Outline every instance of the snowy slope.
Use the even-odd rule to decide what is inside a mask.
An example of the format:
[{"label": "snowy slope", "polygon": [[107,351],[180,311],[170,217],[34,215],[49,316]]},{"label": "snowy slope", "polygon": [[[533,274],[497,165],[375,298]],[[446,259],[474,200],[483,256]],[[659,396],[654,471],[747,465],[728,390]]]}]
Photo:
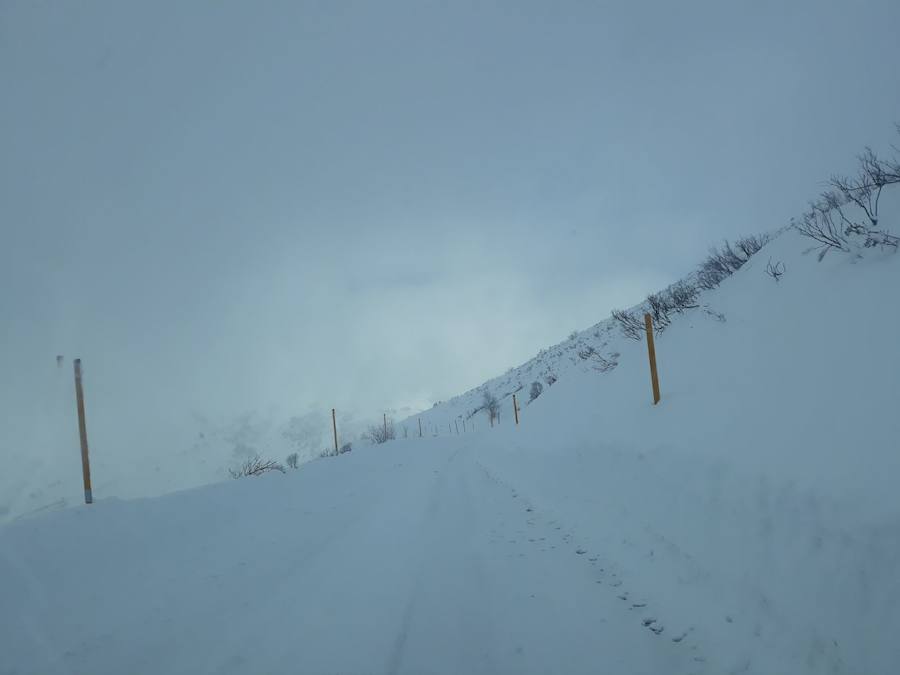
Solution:
[{"label": "snowy slope", "polygon": [[[624,338],[612,323],[602,323],[487,385],[500,397],[551,372],[559,379],[522,411],[521,425],[513,426],[508,398],[498,427],[489,428],[476,390],[421,414],[427,437],[417,439],[417,417],[406,420],[410,438],[307,464],[292,473],[235,481],[145,501],[100,500],[97,504],[15,522],[0,528],[0,673],[310,672],[385,673],[531,672],[536,673],[893,673],[900,662],[900,499],[895,488],[900,469],[900,358],[896,345],[900,257],[874,249],[855,255],[802,255],[809,242],[789,230],[657,337],[663,399],[652,406],[645,344]],[[763,272],[768,259],[784,261],[787,272],[778,284]],[[467,429],[457,437],[453,422],[463,418]]]},{"label": "snowy slope", "polygon": [[[162,420],[143,411],[115,411],[114,399],[121,394],[102,390],[102,380],[89,369],[86,374],[88,418],[94,493],[129,498],[154,496],[229,479],[228,471],[255,454],[283,462],[287,454],[298,453],[300,463],[318,458],[322,451],[332,446],[330,410],[314,409],[303,411],[251,411],[235,416],[206,417],[198,415]],[[82,503],[80,454],[71,369],[49,364],[45,372],[35,374],[34,402],[22,405],[36,412],[31,420],[12,416],[0,430],[0,448],[6,459],[7,470],[0,474],[0,523]],[[340,410],[337,417],[341,442],[355,442],[367,424]]]}]

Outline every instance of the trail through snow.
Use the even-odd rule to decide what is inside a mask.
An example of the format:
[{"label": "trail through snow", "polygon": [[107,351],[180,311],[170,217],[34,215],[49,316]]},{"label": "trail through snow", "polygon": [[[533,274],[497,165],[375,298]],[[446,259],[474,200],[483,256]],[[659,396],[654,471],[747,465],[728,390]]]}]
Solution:
[{"label": "trail through snow", "polygon": [[[2,614],[3,673],[348,673],[702,673],[704,656],[696,645],[660,630],[640,601],[624,601],[615,575],[594,553],[582,550],[568,525],[540,513],[520,491],[483,465],[472,442],[446,440],[357,453],[353,461],[322,461],[288,476],[267,476],[264,492],[254,480],[183,493],[165,500],[99,502],[96,509],[71,511],[6,529],[0,542],[0,582],[5,606],[22,610]],[[265,493],[262,508],[242,510],[239,502],[248,486]],[[98,550],[91,545],[101,532],[118,543],[114,551]],[[322,486],[339,486],[340,493],[323,500]],[[197,495],[217,491],[216,499],[197,499]]]}]

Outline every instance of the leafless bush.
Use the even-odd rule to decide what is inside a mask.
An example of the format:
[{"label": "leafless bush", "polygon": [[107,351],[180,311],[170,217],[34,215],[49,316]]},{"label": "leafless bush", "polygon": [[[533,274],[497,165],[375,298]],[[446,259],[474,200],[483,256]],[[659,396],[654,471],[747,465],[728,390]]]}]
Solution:
[{"label": "leafless bush", "polygon": [[288,455],[285,462],[288,467],[293,469],[297,469],[299,464],[299,453],[295,452]]},{"label": "leafless bush", "polygon": [[543,391],[543,386],[539,381],[535,381],[531,383],[529,402],[533,401],[540,396]]},{"label": "leafless bush", "polygon": [[582,360],[589,361],[595,364],[593,368],[601,372],[606,372],[612,369],[618,365],[614,360],[608,360],[601,355],[593,346],[586,346],[576,352]]},{"label": "leafless bush", "polygon": [[662,332],[670,323],[670,312],[672,308],[670,304],[669,299],[665,293],[660,293],[650,294],[647,299],[648,308],[653,320],[654,329],[658,332]]},{"label": "leafless bush", "polygon": [[698,307],[697,298],[699,294],[699,290],[695,284],[682,280],[673,285],[668,289],[668,293],[672,307],[676,312],[681,313],[689,309],[694,309]]},{"label": "leafless bush", "polygon": [[770,239],[769,235],[753,235],[740,238],[735,245],[738,250],[744,257],[744,263],[748,260],[766,245]]},{"label": "leafless bush", "polygon": [[587,360],[598,354],[596,350],[592,345],[588,345],[583,347],[577,351],[577,355],[583,360]]},{"label": "leafless bush", "polygon": [[490,391],[485,390],[483,394],[483,402],[482,409],[488,413],[491,426],[497,417],[500,409],[500,404],[496,397]]},{"label": "leafless bush", "polygon": [[900,161],[896,156],[888,160],[878,157],[872,149],[867,147],[858,157],[859,165],[856,175],[850,177],[839,175],[832,176],[829,182],[831,190],[824,192],[819,200],[810,204],[810,209],[797,221],[791,223],[800,233],[816,242],[820,261],[831,249],[849,253],[852,243],[868,248],[876,247],[897,249],[900,244],[900,239],[881,227],[879,217],[879,202],[884,187],[900,183]]},{"label": "leafless bush", "polygon": [[229,474],[235,479],[246,476],[253,476],[260,475],[267,472],[274,471],[285,473],[286,471],[283,465],[273,460],[262,460],[258,455],[245,461],[238,467],[234,469],[229,469]]},{"label": "leafless bush", "polygon": [[793,225],[801,235],[811,239],[817,244],[814,248],[819,250],[818,258],[820,262],[828,252],[833,249],[849,253],[848,241],[839,223],[835,222],[835,213],[830,203],[837,197],[831,193],[828,197],[819,202],[810,203],[810,209],[803,215],[799,221],[792,221]]},{"label": "leafless bush", "polygon": [[394,440],[396,437],[394,425],[392,420],[387,420],[383,425],[372,425],[362,434],[362,438],[373,444],[383,444],[390,440]]},{"label": "leafless bush", "polygon": [[769,259],[766,269],[766,274],[772,277],[777,283],[783,275],[786,269],[784,263],[780,261],[773,265],[771,259]]},{"label": "leafless bush", "polygon": [[626,310],[612,310],[612,316],[619,324],[623,334],[628,338],[638,341],[642,339],[644,328],[644,323],[637,316]]},{"label": "leafless bush", "polygon": [[558,378],[552,373],[550,373],[546,375],[544,379],[547,385],[551,386],[556,382]]},{"label": "leafless bush", "polygon": [[351,443],[344,443],[336,452],[334,448],[327,448],[319,455],[321,459],[322,458],[333,457],[350,452],[352,449]]},{"label": "leafless bush", "polygon": [[717,287],[726,278],[730,276],[744,265],[747,261],[769,242],[768,235],[754,235],[739,238],[733,246],[726,240],[720,248],[714,247],[710,248],[708,256],[701,264],[697,272],[697,284],[701,289],[710,290]]}]

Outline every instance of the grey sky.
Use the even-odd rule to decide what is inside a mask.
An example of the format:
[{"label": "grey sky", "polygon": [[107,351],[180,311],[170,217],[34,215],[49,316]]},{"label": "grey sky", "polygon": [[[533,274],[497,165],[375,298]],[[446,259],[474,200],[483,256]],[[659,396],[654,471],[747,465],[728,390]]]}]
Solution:
[{"label": "grey sky", "polygon": [[22,392],[58,353],[83,357],[96,389],[163,417],[190,410],[322,406],[375,415],[385,406],[426,405],[469,388],[688,271],[715,240],[779,226],[801,211],[829,173],[851,168],[854,154],[866,144],[885,148],[900,117],[899,2],[465,2],[9,2],[0,3],[0,268],[5,406],[24,406]]}]

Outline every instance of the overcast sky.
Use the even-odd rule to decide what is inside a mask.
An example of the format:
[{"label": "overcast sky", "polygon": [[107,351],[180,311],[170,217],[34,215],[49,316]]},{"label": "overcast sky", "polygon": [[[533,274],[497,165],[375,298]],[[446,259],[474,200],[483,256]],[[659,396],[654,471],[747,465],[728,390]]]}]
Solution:
[{"label": "overcast sky", "polygon": [[58,354],[83,357],[94,389],[146,406],[150,415],[281,406],[339,408],[375,417],[387,406],[426,405],[468,389],[669,282],[689,271],[714,241],[781,226],[802,210],[830,173],[849,170],[862,146],[888,147],[900,116],[900,1],[883,1],[427,2],[129,2],[0,0],[0,293],[3,400],[14,409],[37,372],[46,370]]}]

